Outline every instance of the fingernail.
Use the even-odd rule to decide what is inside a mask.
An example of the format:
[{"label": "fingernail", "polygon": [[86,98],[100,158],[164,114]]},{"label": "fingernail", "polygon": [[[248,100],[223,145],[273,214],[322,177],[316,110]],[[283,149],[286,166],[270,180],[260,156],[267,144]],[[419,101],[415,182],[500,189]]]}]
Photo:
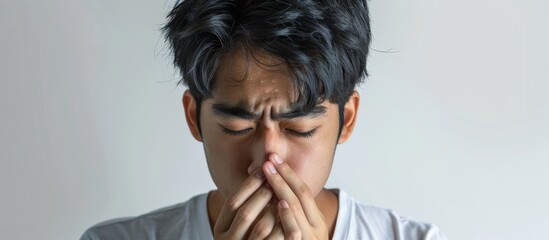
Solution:
[{"label": "fingernail", "polygon": [[280,200],[278,204],[280,208],[289,208],[289,203],[288,205],[287,201],[283,200]]},{"label": "fingernail", "polygon": [[261,168],[260,168],[256,170],[255,175],[257,178],[263,180],[261,179],[265,179],[265,176]]},{"label": "fingernail", "polygon": [[277,172],[274,166],[271,162],[267,162],[267,169],[268,169],[270,173],[274,174],[277,173]]},{"label": "fingernail", "polygon": [[283,162],[283,160],[278,156],[279,155],[275,153],[275,154],[272,155],[272,159],[275,163],[280,164],[284,163]]}]

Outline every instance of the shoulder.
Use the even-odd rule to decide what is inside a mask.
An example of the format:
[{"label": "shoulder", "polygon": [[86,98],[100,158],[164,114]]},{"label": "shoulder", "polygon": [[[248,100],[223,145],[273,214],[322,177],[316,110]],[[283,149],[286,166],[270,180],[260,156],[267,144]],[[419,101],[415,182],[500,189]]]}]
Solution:
[{"label": "shoulder", "polygon": [[395,211],[370,205],[364,204],[347,195],[344,191],[340,191],[340,209],[345,216],[347,223],[347,230],[349,234],[346,239],[383,239],[420,240],[443,240],[447,239],[441,232],[437,226],[430,223],[414,220],[401,216]]},{"label": "shoulder", "polygon": [[[202,194],[194,197],[185,202],[162,208],[139,216],[133,217],[119,218],[101,222],[87,229],[80,239],[83,240],[134,239],[151,239],[150,236],[154,236],[158,239],[178,239],[185,234],[184,231],[190,228],[198,229],[195,225],[201,225],[199,222],[205,213],[201,210],[203,205],[206,212],[205,205],[208,194]],[[207,218],[207,212],[205,214]]]}]

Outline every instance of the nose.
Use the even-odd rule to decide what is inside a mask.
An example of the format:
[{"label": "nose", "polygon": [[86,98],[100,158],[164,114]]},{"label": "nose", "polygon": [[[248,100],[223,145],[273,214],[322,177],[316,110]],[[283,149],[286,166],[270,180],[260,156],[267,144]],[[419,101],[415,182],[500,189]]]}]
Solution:
[{"label": "nose", "polygon": [[286,155],[286,144],[284,139],[281,133],[276,128],[272,127],[268,128],[266,127],[262,127],[256,131],[256,135],[253,142],[251,147],[252,155],[252,160],[248,168],[248,173],[251,174],[257,169],[262,167],[263,163],[267,160],[270,154],[275,153],[282,157]]}]

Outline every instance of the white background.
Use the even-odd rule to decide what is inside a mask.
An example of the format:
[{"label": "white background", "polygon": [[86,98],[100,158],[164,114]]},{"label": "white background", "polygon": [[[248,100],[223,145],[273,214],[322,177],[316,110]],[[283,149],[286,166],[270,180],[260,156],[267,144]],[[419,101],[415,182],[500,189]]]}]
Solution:
[{"label": "white background", "polygon": [[[549,163],[549,77],[548,68],[549,46],[549,3],[541,0],[475,0],[453,1],[419,0],[410,1],[372,0],[370,4],[374,38],[369,62],[370,78],[360,88],[362,98],[358,125],[351,140],[339,147],[328,187],[340,187],[363,202],[393,209],[406,217],[435,223],[452,239],[544,239],[549,221]],[[1,1],[0,8],[0,108],[0,239],[77,239],[88,226],[110,218],[135,215],[180,202],[214,187],[206,167],[201,145],[192,139],[186,127],[181,102],[183,87],[174,87],[178,78],[159,30],[173,2],[163,1],[54,0],[44,1]]]}]

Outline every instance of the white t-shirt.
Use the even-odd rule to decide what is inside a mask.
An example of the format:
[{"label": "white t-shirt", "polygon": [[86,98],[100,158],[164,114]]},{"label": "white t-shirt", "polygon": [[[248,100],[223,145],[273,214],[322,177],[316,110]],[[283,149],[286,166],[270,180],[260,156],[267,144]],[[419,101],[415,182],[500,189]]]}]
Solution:
[{"label": "white t-shirt", "polygon": [[[190,239],[207,240],[213,239],[207,212],[207,193],[193,197],[186,202],[167,207],[136,217],[110,220],[93,226],[84,233],[80,240],[182,240]],[[417,239],[442,240],[447,239],[435,225],[411,220],[399,216],[394,211],[366,205],[358,202],[342,190],[334,189],[339,199],[339,207],[333,239],[347,239],[351,240],[366,239],[378,239],[413,240]]]}]

